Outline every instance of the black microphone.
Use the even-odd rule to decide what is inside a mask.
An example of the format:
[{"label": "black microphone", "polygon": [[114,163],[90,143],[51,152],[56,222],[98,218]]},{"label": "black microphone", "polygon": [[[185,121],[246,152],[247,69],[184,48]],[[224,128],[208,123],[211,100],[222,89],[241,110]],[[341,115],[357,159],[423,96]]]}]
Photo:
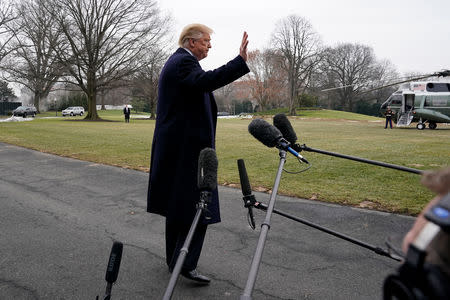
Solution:
[{"label": "black microphone", "polygon": [[297,136],[290,122],[285,114],[280,113],[280,114],[275,115],[273,119],[273,125],[277,128],[279,129],[283,136],[291,145],[291,146],[295,151],[300,152],[302,150],[299,144],[295,143],[297,142]]},{"label": "black microphone", "polygon": [[244,160],[242,159],[238,159],[237,161],[239,173],[240,180],[244,203],[244,207],[248,208],[249,224],[253,230],[254,228],[255,230],[255,224],[252,207],[255,203],[256,201],[254,195],[252,195],[252,192],[250,184],[245,166]]},{"label": "black microphone", "polygon": [[204,212],[204,218],[208,220],[212,218],[209,210],[206,208],[211,201],[212,191],[217,188],[217,174],[218,162],[215,150],[211,148],[205,148],[200,151],[198,163],[198,187],[200,191],[200,201],[197,205],[197,208],[202,208]]},{"label": "black microphone", "polygon": [[106,272],[105,276],[105,280],[109,283],[114,283],[117,279],[119,271],[122,256],[123,248],[123,243],[116,240],[113,244],[110,255]]},{"label": "black microphone", "polygon": [[[105,278],[107,282],[106,290],[104,295],[103,300],[111,300],[111,292],[113,283],[117,280],[119,270],[122,256],[123,247],[123,243],[116,240],[113,244],[108,262]],[[97,295],[96,300],[100,299]]]},{"label": "black microphone", "polygon": [[[280,131],[275,127],[271,125],[262,119],[255,119],[249,124],[248,129],[251,135],[252,135],[261,142],[268,147],[273,147],[278,146],[279,141],[283,140],[283,137]],[[283,141],[286,142],[288,141]]]},{"label": "black microphone", "polygon": [[217,188],[217,176],[218,162],[215,150],[211,148],[205,148],[200,151],[198,163],[198,188],[202,191],[211,191]]},{"label": "black microphone", "polygon": [[283,137],[282,133],[275,126],[271,125],[267,122],[262,119],[255,119],[249,124],[248,129],[250,133],[257,139],[261,142],[268,147],[275,147],[289,152],[302,161],[309,164],[307,160],[296,151],[290,147],[290,143],[285,139]]},{"label": "black microphone", "polygon": [[297,137],[295,132],[290,122],[285,114],[280,113],[280,114],[275,115],[273,119],[273,125],[278,129],[279,129],[285,139],[292,145],[294,145],[297,141]]}]

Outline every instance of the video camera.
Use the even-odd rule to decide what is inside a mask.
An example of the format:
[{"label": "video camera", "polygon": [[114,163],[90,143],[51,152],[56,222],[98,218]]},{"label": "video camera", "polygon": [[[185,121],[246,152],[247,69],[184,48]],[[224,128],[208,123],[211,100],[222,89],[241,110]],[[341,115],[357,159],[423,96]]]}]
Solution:
[{"label": "video camera", "polygon": [[409,247],[407,253],[404,263],[399,268],[396,274],[389,275],[385,280],[383,289],[384,299],[414,300],[429,299],[450,299],[450,192],[435,205],[425,214],[425,218],[429,221],[424,227]]}]

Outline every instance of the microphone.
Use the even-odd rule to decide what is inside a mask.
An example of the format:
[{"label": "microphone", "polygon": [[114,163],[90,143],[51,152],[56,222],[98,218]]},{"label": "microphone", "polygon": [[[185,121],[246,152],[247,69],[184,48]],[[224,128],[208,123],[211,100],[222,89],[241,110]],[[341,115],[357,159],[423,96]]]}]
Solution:
[{"label": "microphone", "polygon": [[105,280],[110,284],[114,283],[117,279],[119,271],[122,256],[123,248],[123,243],[116,240],[113,244],[110,255],[106,272],[105,276]]},{"label": "microphone", "polygon": [[248,208],[249,224],[253,230],[254,228],[255,230],[255,224],[252,207],[256,201],[254,195],[252,195],[251,187],[249,181],[246,170],[244,160],[242,159],[238,159],[237,161],[238,167],[241,186],[243,196],[244,206],[244,207]]},{"label": "microphone", "polygon": [[198,163],[198,188],[202,191],[211,191],[217,188],[217,176],[218,162],[215,150],[211,148],[205,148],[200,151]]},{"label": "microphone", "polygon": [[280,114],[275,115],[273,119],[273,124],[275,127],[279,129],[283,136],[291,145],[291,147],[296,151],[300,153],[301,149],[300,145],[296,144],[297,140],[297,137],[295,132],[290,122],[285,114],[280,113]]},{"label": "microphone", "polygon": [[198,187],[200,191],[200,201],[197,205],[197,208],[202,208],[204,211],[204,219],[211,219],[211,216],[207,206],[211,201],[212,191],[217,188],[217,174],[218,162],[215,150],[211,148],[205,148],[200,151],[198,163]]},{"label": "microphone", "polygon": [[273,119],[273,124],[282,134],[285,139],[292,145],[296,144],[297,138],[296,134],[290,122],[286,116],[286,115],[281,113],[276,115],[275,115]]},{"label": "microphone", "polygon": [[[297,141],[297,137],[295,132],[290,122],[285,114],[278,114],[274,116],[273,123],[275,127],[279,129],[283,136],[290,144],[293,149],[298,152],[301,152],[302,149],[301,149],[300,145],[296,143]],[[299,154],[299,158],[304,162],[309,164],[309,163],[304,157]]]},{"label": "microphone", "polygon": [[[106,300],[111,300],[111,292],[113,283],[117,280],[119,270],[122,256],[123,247],[123,243],[116,240],[113,244],[108,262],[105,278],[107,282],[106,290],[103,299]],[[97,295],[96,300],[100,299]]]},{"label": "microphone", "polygon": [[248,129],[250,133],[257,139],[261,142],[268,147],[275,147],[289,152],[296,157],[302,161],[309,164],[307,160],[296,151],[290,147],[290,143],[284,138],[280,131],[275,126],[271,125],[267,122],[262,119],[255,119],[249,124]]}]

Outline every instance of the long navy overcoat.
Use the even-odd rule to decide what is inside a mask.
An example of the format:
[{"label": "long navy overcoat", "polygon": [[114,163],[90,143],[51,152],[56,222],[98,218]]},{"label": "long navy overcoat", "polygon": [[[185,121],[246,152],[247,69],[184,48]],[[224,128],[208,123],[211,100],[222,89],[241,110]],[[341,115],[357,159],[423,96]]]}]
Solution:
[{"label": "long navy overcoat", "polygon": [[[247,65],[241,56],[237,57],[218,69],[204,72],[197,59],[181,47],[168,59],[162,70],[159,81],[157,113],[155,129],[152,144],[147,204],[147,211],[165,216],[170,221],[182,222],[187,224],[192,222],[200,196],[197,184],[198,157],[201,150],[206,147],[215,149],[215,137],[217,117],[217,108],[212,91],[230,83],[249,72]],[[201,219],[201,223],[208,224],[220,222],[220,215],[217,188],[213,193],[212,200],[209,206],[209,220]]]}]

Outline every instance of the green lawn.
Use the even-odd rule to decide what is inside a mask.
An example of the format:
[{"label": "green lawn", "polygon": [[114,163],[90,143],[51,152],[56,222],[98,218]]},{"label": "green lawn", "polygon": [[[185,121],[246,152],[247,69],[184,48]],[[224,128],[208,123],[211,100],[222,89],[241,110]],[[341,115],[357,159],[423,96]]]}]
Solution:
[{"label": "green lawn", "polygon": [[[426,170],[439,168],[450,165],[450,125],[439,124],[436,130],[417,130],[413,127],[389,130],[384,130],[383,119],[348,113],[323,110],[324,111],[299,111],[299,117],[289,118],[301,142],[312,148],[324,150]],[[154,120],[131,120],[130,124],[123,123],[123,114],[119,111],[99,111],[100,116],[111,122],[85,122],[82,117],[58,118],[42,118],[55,116],[53,113],[40,114],[34,121],[20,122],[0,122],[0,141],[73,158],[146,171],[149,169],[150,150],[154,126]],[[279,193],[304,198],[416,215],[433,195],[419,184],[420,176],[413,174],[314,153],[302,153],[313,165],[308,171],[298,174],[283,173]],[[272,187],[279,161],[278,150],[266,147],[250,135],[247,130],[250,119],[219,119],[217,131],[217,153],[219,161],[218,184],[240,187],[236,161],[240,158],[244,159],[253,189],[267,191]],[[306,166],[300,165],[289,155],[284,169],[297,172]],[[271,117],[264,117],[271,123]]]}]

